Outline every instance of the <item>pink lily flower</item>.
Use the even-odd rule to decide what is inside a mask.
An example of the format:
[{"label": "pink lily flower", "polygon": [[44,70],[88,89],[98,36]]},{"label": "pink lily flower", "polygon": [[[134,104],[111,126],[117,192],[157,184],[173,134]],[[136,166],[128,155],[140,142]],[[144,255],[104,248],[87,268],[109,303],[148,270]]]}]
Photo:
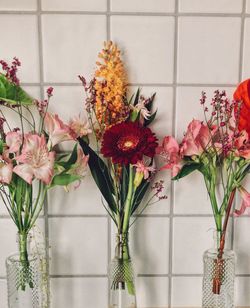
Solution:
[{"label": "pink lily flower", "polygon": [[154,167],[150,166],[146,166],[144,162],[143,161],[139,161],[134,165],[136,168],[136,173],[140,173],[143,174],[144,178],[144,179],[148,179],[150,175],[150,172],[152,172],[152,173],[156,171],[156,169]]},{"label": "pink lily flower", "polygon": [[5,156],[0,155],[0,183],[6,184],[10,184],[12,177],[13,170],[13,166],[11,162],[7,161],[4,157]]},{"label": "pink lily flower", "polygon": [[240,187],[239,190],[242,200],[242,202],[240,210],[238,210],[236,209],[234,213],[235,216],[241,216],[246,210],[246,209],[250,207],[250,194],[247,190],[242,187]]},{"label": "pink lily flower", "polygon": [[20,132],[11,131],[6,134],[6,143],[8,147],[8,152],[10,153],[14,153],[18,152],[22,143],[22,137],[20,133]]},{"label": "pink lily flower", "polygon": [[240,136],[235,140],[234,145],[236,149],[235,151],[235,155],[241,157],[245,158],[246,159],[250,159],[250,149],[249,138],[248,133],[244,130],[243,129],[240,133]]},{"label": "pink lily flower", "polygon": [[[70,173],[71,174],[80,176],[84,176],[86,172],[87,164],[88,166],[89,155],[85,155],[82,149],[80,148],[78,148],[77,151],[77,159],[73,167],[71,168]],[[78,188],[81,182],[80,180],[79,180],[77,185],[74,185],[74,189]]]},{"label": "pink lily flower", "polygon": [[85,118],[81,118],[81,117],[80,113],[79,115],[75,117],[69,121],[69,126],[72,131],[74,135],[75,139],[79,137],[87,136],[87,135],[92,133],[92,131],[90,128],[90,126],[88,120]]},{"label": "pink lily flower", "polygon": [[55,152],[49,152],[44,135],[40,136],[36,134],[29,133],[24,136],[24,144],[21,155],[20,155],[15,158],[18,163],[18,165],[14,167],[13,171],[22,178],[28,183],[31,184],[34,177],[48,185],[51,181],[53,175],[54,167],[55,156]]},{"label": "pink lily flower", "polygon": [[173,177],[177,175],[181,169],[182,165],[181,164],[181,160],[179,144],[177,142],[174,138],[170,136],[166,136],[163,140],[162,145],[160,146],[156,149],[156,153],[162,157],[165,160],[166,164],[159,170],[170,169],[171,169],[171,173]]},{"label": "pink lily flower", "polygon": [[57,114],[51,114],[47,112],[45,116],[44,125],[45,123],[45,130],[48,132],[49,136],[49,140],[51,144],[52,147],[56,146],[55,145],[65,141],[73,140],[74,138],[72,135],[71,129],[68,125],[64,124]]},{"label": "pink lily flower", "polygon": [[181,154],[185,156],[201,155],[211,144],[211,139],[216,129],[210,130],[208,126],[203,124],[201,121],[193,119],[190,123],[187,130],[186,134],[182,142],[181,149]]}]

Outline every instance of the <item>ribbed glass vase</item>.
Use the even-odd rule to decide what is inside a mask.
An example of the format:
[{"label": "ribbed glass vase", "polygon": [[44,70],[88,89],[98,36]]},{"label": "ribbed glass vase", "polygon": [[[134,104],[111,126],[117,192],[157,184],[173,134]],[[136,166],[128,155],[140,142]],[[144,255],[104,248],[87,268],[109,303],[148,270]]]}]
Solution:
[{"label": "ribbed glass vase", "polygon": [[218,248],[219,238],[217,234],[214,236],[215,240],[214,248],[205,251],[203,258],[204,271],[203,282],[203,287],[202,308],[234,308],[234,295],[235,273],[235,255],[233,251],[225,248],[222,258],[218,258]]},{"label": "ribbed glass vase", "polygon": [[[19,235],[18,239],[19,247],[19,253],[9,256],[6,260],[7,281],[8,293],[8,308],[42,308],[47,306],[43,304],[44,302],[44,296],[42,288],[44,284],[43,280],[43,276],[41,268],[41,263],[39,257],[33,254],[29,253],[29,244],[30,239],[28,235],[22,236]],[[23,258],[24,252],[21,250],[26,246],[27,250],[25,251],[26,258]],[[26,244],[21,242],[26,241]]]},{"label": "ribbed glass vase", "polygon": [[111,262],[109,266],[109,285],[110,289],[109,300],[110,303],[109,308],[136,308],[136,297],[135,282],[133,266],[131,258],[129,253],[128,234],[121,234],[117,236],[117,243],[115,252],[115,256]]}]

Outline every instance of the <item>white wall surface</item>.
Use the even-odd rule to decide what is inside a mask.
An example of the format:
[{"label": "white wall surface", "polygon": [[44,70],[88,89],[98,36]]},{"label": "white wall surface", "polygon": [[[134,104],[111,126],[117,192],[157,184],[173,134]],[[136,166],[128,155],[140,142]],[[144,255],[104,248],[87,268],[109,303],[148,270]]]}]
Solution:
[{"label": "white wall surface", "polygon": [[[9,60],[16,55],[22,62],[21,78],[29,92],[35,96],[42,96],[47,86],[53,86],[55,90],[50,108],[66,120],[83,109],[83,94],[77,75],[82,74],[89,78],[95,67],[96,56],[104,40],[111,39],[118,43],[123,51],[130,78],[131,89],[141,86],[146,94],[157,92],[158,119],[155,125],[158,135],[174,134],[180,139],[188,122],[195,116],[202,116],[199,100],[201,90],[206,90],[210,98],[214,89],[226,89],[230,95],[239,81],[250,76],[250,0],[69,0],[0,0],[0,58]],[[131,246],[138,274],[137,285],[139,307],[199,307],[201,302],[202,252],[212,245],[212,232],[207,230],[214,226],[205,189],[200,176],[196,173],[175,184],[171,183],[169,175],[165,175],[169,198],[149,209],[131,232]],[[45,230],[51,245],[51,264],[52,308],[107,308],[107,265],[112,254],[112,228],[100,201],[100,194],[88,175],[77,192],[67,194],[58,189],[50,193],[44,216]],[[250,306],[250,217],[245,217],[233,220],[232,237],[233,246],[238,256],[236,301],[238,306]],[[0,203],[0,308],[7,308],[4,259],[15,250],[15,228]]]}]

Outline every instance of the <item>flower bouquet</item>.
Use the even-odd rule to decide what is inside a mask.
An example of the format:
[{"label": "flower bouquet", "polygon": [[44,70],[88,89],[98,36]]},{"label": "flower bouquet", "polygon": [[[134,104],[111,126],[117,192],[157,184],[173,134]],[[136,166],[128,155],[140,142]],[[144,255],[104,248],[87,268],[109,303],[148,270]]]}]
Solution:
[{"label": "flower bouquet", "polygon": [[159,195],[164,187],[161,181],[153,185],[154,192],[152,197],[142,206],[142,200],[150,187],[150,183],[156,170],[153,161],[158,143],[155,135],[148,126],[155,118],[157,112],[151,112],[155,94],[148,98],[142,96],[139,89],[128,101],[127,96],[127,79],[124,67],[120,57],[120,52],[115,44],[107,42],[99,56],[94,79],[88,85],[84,77],[80,76],[85,91],[87,95],[86,106],[89,121],[93,128],[96,150],[89,146],[89,141],[84,137],[78,139],[85,155],[89,155],[89,166],[93,177],[104,199],[103,204],[117,229],[117,241],[115,257],[111,263],[109,271],[110,285],[110,307],[136,307],[135,287],[128,242],[128,235],[130,227],[137,217],[131,218],[135,212],[140,213],[148,206],[154,197],[165,198]]},{"label": "flower bouquet", "polygon": [[[187,130],[183,139],[180,144],[171,136],[166,136],[163,141],[161,146],[157,147],[157,152],[165,161],[163,168],[172,170],[172,175],[174,180],[178,180],[186,176],[195,171],[199,171],[203,176],[212,207],[217,232],[216,241],[216,249],[205,253],[204,258],[203,301],[203,307],[223,307],[228,308],[233,306],[234,255],[232,251],[225,250],[225,240],[229,217],[232,212],[232,206],[236,190],[238,189],[243,199],[242,205],[240,210],[235,210],[235,215],[241,215],[249,204],[249,195],[242,186],[242,181],[250,171],[250,132],[249,119],[250,113],[249,109],[250,103],[249,95],[250,84],[249,79],[239,85],[234,94],[234,100],[230,101],[227,97],[225,92],[215,91],[210,105],[207,105],[207,100],[206,93],[203,91],[200,101],[204,111],[204,121],[194,119],[188,126]],[[219,199],[222,189],[222,200]]]},{"label": "flower bouquet", "polygon": [[77,135],[69,125],[64,124],[56,114],[51,114],[47,111],[53,88],[48,88],[47,93],[47,99],[43,101],[35,100],[20,87],[17,70],[21,62],[15,57],[10,66],[4,60],[0,61],[3,71],[0,75],[0,103],[1,107],[0,114],[0,197],[17,229],[18,235],[19,253],[8,258],[6,262],[7,269],[9,300],[9,307],[47,307],[41,300],[39,293],[39,274],[36,267],[39,267],[39,261],[36,255],[29,255],[29,235],[37,220],[42,210],[47,191],[58,185],[66,187],[74,182],[81,181],[88,159],[76,142],[73,151],[66,155],[56,155],[56,147],[63,141],[76,139]]}]

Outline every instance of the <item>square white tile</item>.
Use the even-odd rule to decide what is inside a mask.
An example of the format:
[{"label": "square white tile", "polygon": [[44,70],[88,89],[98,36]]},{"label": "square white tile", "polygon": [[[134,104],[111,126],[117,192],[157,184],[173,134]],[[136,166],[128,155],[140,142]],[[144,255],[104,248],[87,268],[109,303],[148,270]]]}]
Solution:
[{"label": "square white tile", "polygon": [[195,171],[191,174],[190,174],[184,178],[180,179],[179,181],[175,181],[174,192],[175,192],[174,197],[175,202],[174,203],[174,214],[212,214],[212,210],[211,205],[204,181],[203,176],[199,171]]},{"label": "square white tile", "polygon": [[7,298],[7,285],[6,280],[0,279],[0,292],[1,304],[1,308],[6,308],[8,307]]},{"label": "square white tile", "polygon": [[[137,274],[167,274],[169,269],[169,219],[165,217],[140,217],[133,225],[130,230],[129,236],[130,250],[131,256],[134,260],[135,270]],[[115,247],[116,243],[115,240],[115,236],[117,231],[113,223],[112,225],[111,236],[112,240],[111,245],[111,256],[114,256]]]},{"label": "square white tile", "polygon": [[237,307],[249,307],[250,299],[250,295],[249,291],[250,287],[250,278],[248,277],[236,277],[236,281],[235,298],[235,303]]},{"label": "square white tile", "polygon": [[202,278],[200,277],[173,277],[172,280],[173,285],[172,286],[172,306],[180,308],[181,307],[201,307],[202,297]]},{"label": "square white tile", "polygon": [[79,308],[85,307],[94,308],[102,308],[107,306],[108,297],[107,296],[108,284],[106,278],[94,278],[91,277],[87,278],[51,278],[52,300],[52,307],[55,308],[59,307],[62,308],[70,307]]},{"label": "square white tile", "polygon": [[37,16],[33,15],[17,15],[7,14],[5,15],[1,15],[0,22],[0,28],[5,29],[1,35],[1,53],[0,58],[6,61],[11,62],[14,56],[18,57],[22,64],[21,68],[19,70],[18,76],[22,82],[39,82],[40,77],[39,74],[39,65],[38,42]]},{"label": "square white tile", "polygon": [[213,247],[213,231],[215,228],[213,218],[207,217],[175,217],[173,227],[174,227],[173,242],[173,274],[201,274],[203,271],[203,263],[202,258],[205,251]]},{"label": "square white tile", "polygon": [[105,11],[107,6],[107,1],[105,0],[93,0],[89,1],[85,0],[73,0],[69,1],[65,0],[42,0],[42,8],[43,10],[52,11]]},{"label": "square white tile", "polygon": [[250,64],[249,55],[248,57],[250,50],[250,18],[246,18],[245,21],[244,41],[243,50],[243,65],[242,69],[243,71],[243,75],[242,80],[247,79],[250,77]]},{"label": "square white tile", "polygon": [[246,13],[250,13],[250,0],[246,0]]},{"label": "square white tile", "polygon": [[136,285],[137,289],[136,288],[137,296],[137,303],[138,307],[144,308],[147,307],[168,307],[168,294],[169,282],[167,277],[139,277],[138,276]]},{"label": "square white tile", "polygon": [[86,214],[91,215],[102,214],[106,214],[104,207],[101,200],[101,194],[98,189],[91,175],[89,170],[88,173],[84,179],[81,182],[80,186],[74,190],[73,188],[68,192],[65,191],[63,187],[57,187],[50,190],[48,194],[49,198],[49,207],[48,205],[49,214],[56,215],[81,215]]},{"label": "square white tile", "polygon": [[250,241],[247,230],[248,230],[250,223],[250,217],[246,215],[246,217],[235,218],[235,222],[234,243],[234,250],[237,256],[236,271],[237,274],[250,274],[250,264],[249,260],[250,256]]},{"label": "square white tile", "polygon": [[42,18],[43,48],[44,62],[44,77],[46,82],[78,82],[78,75],[83,74],[88,78],[93,75],[95,68],[95,64],[99,50],[102,48],[102,43],[106,38],[106,16],[84,15],[48,15],[44,14]]},{"label": "square white tile", "polygon": [[70,275],[93,274],[106,274],[107,268],[107,219],[98,217],[94,218],[82,217],[73,217],[69,218],[49,218],[49,232],[51,248],[51,275]]},{"label": "square white tile", "polygon": [[1,245],[0,264],[0,277],[6,277],[5,261],[8,256],[17,252],[17,248],[16,237],[17,231],[13,221],[7,218],[1,218],[0,221],[0,241]]},{"label": "square white tile", "polygon": [[213,0],[202,0],[204,1],[196,0],[180,0],[179,3],[179,10],[180,12],[197,13],[228,13],[241,13],[242,11],[242,0],[219,0],[221,1]]},{"label": "square white tile", "polygon": [[[230,84],[238,82],[239,64],[239,56],[241,24],[241,19],[237,17],[233,18],[209,17],[179,17],[179,24],[178,47],[178,63],[177,78],[179,83],[226,83]],[[230,27],[230,33],[228,30]]]},{"label": "square white tile", "polygon": [[31,11],[35,11],[37,8],[37,1],[35,0],[22,0],[18,1],[14,0],[1,0],[0,5],[0,10],[16,10]]},{"label": "square white tile", "polygon": [[125,1],[119,0],[111,0],[111,9],[112,11],[121,12],[151,12],[149,13],[156,12],[174,12],[175,8],[175,0],[156,0],[158,1],[150,0],[146,0],[142,1],[138,0],[129,0]]},{"label": "square white tile", "polygon": [[174,17],[135,16],[111,16],[111,38],[118,44],[124,55],[124,59],[128,69],[129,82],[136,83],[171,83],[173,80],[174,38]]}]

